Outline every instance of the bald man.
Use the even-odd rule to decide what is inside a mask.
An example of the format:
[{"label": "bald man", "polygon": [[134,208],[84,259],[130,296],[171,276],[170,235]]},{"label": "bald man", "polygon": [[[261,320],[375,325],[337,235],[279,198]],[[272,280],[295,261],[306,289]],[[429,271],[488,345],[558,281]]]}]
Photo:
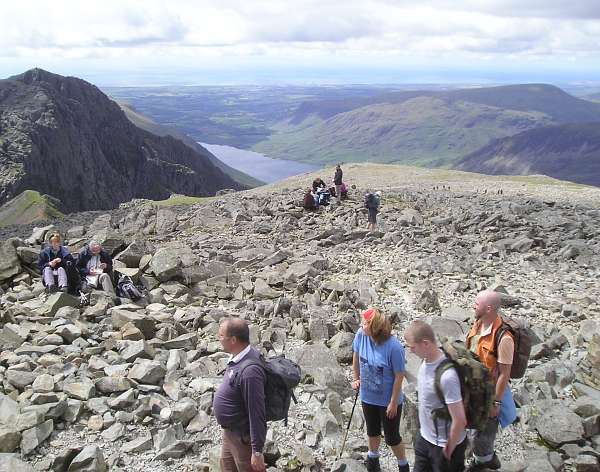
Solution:
[{"label": "bald man", "polygon": [[467,346],[490,371],[495,385],[495,401],[490,411],[488,421],[484,429],[475,433],[473,444],[473,456],[469,461],[466,470],[471,472],[488,469],[495,470],[500,469],[501,463],[494,450],[494,444],[498,428],[498,417],[502,404],[502,400],[508,385],[514,353],[514,340],[510,332],[505,332],[499,342],[497,356],[493,355],[496,343],[496,335],[502,324],[502,320],[499,314],[501,300],[498,293],[490,290],[479,292],[474,302],[475,321],[467,337]]}]

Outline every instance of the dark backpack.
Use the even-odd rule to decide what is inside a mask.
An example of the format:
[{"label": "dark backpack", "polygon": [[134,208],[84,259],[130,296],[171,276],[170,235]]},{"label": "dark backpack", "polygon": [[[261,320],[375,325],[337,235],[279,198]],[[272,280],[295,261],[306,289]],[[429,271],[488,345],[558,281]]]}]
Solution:
[{"label": "dark backpack", "polygon": [[378,208],[379,204],[378,196],[373,193],[369,193],[365,195],[365,207],[369,209],[374,209]]},{"label": "dark backpack", "polygon": [[135,285],[130,277],[125,275],[121,274],[117,286],[117,294],[121,297],[125,297],[130,299],[134,301],[141,299],[144,295],[142,291]]},{"label": "dark backpack", "polygon": [[512,334],[514,342],[514,351],[513,362],[511,368],[510,377],[515,379],[523,377],[527,368],[531,352],[533,336],[529,327],[522,321],[509,317],[501,316],[502,324],[496,333],[493,355],[496,359],[498,355],[498,348],[501,338],[507,331]]},{"label": "dark backpack", "polygon": [[264,369],[266,378],[264,391],[265,393],[265,405],[266,421],[272,421],[285,420],[285,424],[287,425],[288,412],[292,399],[297,403],[293,390],[299,384],[301,377],[301,369],[296,363],[282,356],[266,359],[261,355],[260,359],[252,359],[242,360],[235,376],[231,380],[232,383],[239,387],[240,383],[241,375],[244,369],[252,365],[259,365]]},{"label": "dark backpack", "polygon": [[456,342],[447,342],[442,345],[442,349],[447,357],[436,369],[434,387],[439,398],[444,406],[432,412],[432,417],[437,427],[437,420],[451,421],[451,417],[446,406],[441,386],[441,375],[450,368],[455,368],[459,378],[461,387],[461,392],[467,420],[467,428],[481,430],[485,427],[488,419],[489,412],[495,399],[495,390],[489,370],[481,363],[477,359],[473,353],[468,350],[464,343]]}]

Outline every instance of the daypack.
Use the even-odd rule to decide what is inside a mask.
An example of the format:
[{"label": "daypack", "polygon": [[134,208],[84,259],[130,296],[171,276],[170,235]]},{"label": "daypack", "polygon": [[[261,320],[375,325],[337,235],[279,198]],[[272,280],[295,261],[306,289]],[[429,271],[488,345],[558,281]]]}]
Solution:
[{"label": "daypack", "polygon": [[456,342],[447,342],[442,345],[442,349],[447,357],[436,369],[434,387],[439,398],[444,406],[431,412],[434,423],[437,428],[437,420],[451,421],[448,409],[445,403],[441,385],[441,376],[448,369],[454,367],[460,380],[461,392],[467,420],[467,428],[481,430],[486,426],[489,413],[495,399],[495,390],[489,370],[469,351],[464,343]]},{"label": "daypack", "polygon": [[290,404],[292,399],[297,403],[293,390],[299,384],[301,377],[301,369],[296,363],[282,356],[265,359],[261,354],[260,359],[250,359],[242,360],[235,376],[231,379],[232,385],[240,386],[241,373],[244,369],[252,365],[259,365],[264,369],[266,376],[264,391],[265,395],[265,405],[266,421],[272,421],[285,420],[286,426]]},{"label": "daypack", "polygon": [[142,298],[143,294],[141,290],[135,285],[130,277],[121,273],[117,286],[117,294],[121,297],[125,297],[130,299],[136,301]]},{"label": "daypack", "polygon": [[377,195],[373,193],[369,193],[365,195],[365,207],[369,209],[374,208],[374,209],[378,208],[379,204],[379,199]]},{"label": "daypack", "polygon": [[496,359],[498,356],[498,347],[503,334],[509,331],[512,335],[514,340],[514,351],[513,362],[511,368],[510,377],[515,379],[523,377],[527,368],[531,352],[533,336],[529,327],[523,322],[519,320],[501,315],[502,324],[496,333],[493,355]]}]

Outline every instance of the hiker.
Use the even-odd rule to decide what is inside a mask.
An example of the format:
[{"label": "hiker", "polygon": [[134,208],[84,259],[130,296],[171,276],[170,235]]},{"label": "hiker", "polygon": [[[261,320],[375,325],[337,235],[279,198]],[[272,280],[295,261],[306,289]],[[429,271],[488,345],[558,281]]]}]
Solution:
[{"label": "hiker", "polygon": [[391,321],[376,308],[370,308],[362,313],[361,325],[354,338],[352,346],[353,355],[352,370],[352,388],[359,391],[368,437],[368,452],[365,462],[368,472],[377,472],[381,470],[379,462],[379,451],[382,425],[386,444],[390,447],[397,459],[399,472],[409,472],[409,467],[399,430],[403,399],[402,386],[405,370],[405,354],[403,346],[395,337],[391,336]]},{"label": "hiker", "polygon": [[341,197],[342,193],[341,188],[343,181],[343,172],[341,168],[341,166],[338,162],[335,172],[333,182],[335,186],[335,194],[338,203],[341,203]]},{"label": "hiker", "polygon": [[261,354],[249,343],[249,328],[246,321],[238,318],[227,318],[220,323],[218,334],[223,350],[231,355],[225,371],[224,378],[214,395],[213,406],[214,416],[223,429],[223,440],[220,461],[220,471],[225,472],[260,472],[265,470],[263,451],[267,429],[265,407],[265,371],[258,365],[250,365],[241,370],[239,383],[233,383],[229,380],[236,376],[239,363],[246,359],[259,359]]},{"label": "hiker", "polygon": [[368,225],[367,230],[371,232],[375,230],[377,219],[377,215],[380,203],[381,196],[381,192],[379,191],[372,193],[368,191],[365,195],[364,201],[364,205],[368,212]]},{"label": "hiker", "polygon": [[316,193],[320,190],[318,189],[325,189],[327,188],[325,182],[320,178],[316,178],[313,182],[312,184],[313,192]]},{"label": "hiker", "polygon": [[[415,443],[415,460],[413,472],[459,472],[464,470],[466,439],[466,426],[467,422],[459,377],[455,368],[450,367],[442,372],[439,383],[444,402],[439,397],[435,387],[437,370],[442,363],[447,358],[443,351],[438,347],[432,327],[423,321],[417,320],[408,327],[404,335],[407,348],[424,361],[420,365],[417,377],[418,413],[420,428]],[[449,419],[436,418],[433,411],[447,407]]]},{"label": "hiker", "polygon": [[100,287],[112,297],[116,297],[116,295],[112,281],[112,270],[113,266],[111,256],[104,250],[99,242],[92,240],[87,247],[86,245],[80,250],[77,262],[77,267],[87,287],[95,289]]},{"label": "hiker", "polygon": [[53,293],[57,291],[68,292],[67,264],[74,264],[74,259],[66,247],[61,245],[61,235],[57,232],[53,232],[49,238],[49,245],[40,252],[37,263],[42,273],[42,282],[48,292]]},{"label": "hiker", "polygon": [[304,209],[309,211],[313,211],[317,209],[317,207],[314,196],[313,195],[310,188],[307,188],[303,200],[303,207]]},{"label": "hiker", "polygon": [[477,357],[482,364],[490,371],[495,388],[495,400],[490,411],[486,426],[482,429],[475,432],[473,439],[473,454],[467,466],[467,471],[478,471],[488,469],[496,470],[501,468],[500,461],[494,450],[494,445],[499,423],[504,427],[512,423],[516,418],[516,410],[510,389],[509,382],[515,349],[515,345],[512,333],[503,330],[500,340],[496,340],[496,336],[503,323],[499,313],[501,302],[499,293],[489,290],[484,290],[477,295],[474,303],[475,321],[467,336],[467,346]]}]

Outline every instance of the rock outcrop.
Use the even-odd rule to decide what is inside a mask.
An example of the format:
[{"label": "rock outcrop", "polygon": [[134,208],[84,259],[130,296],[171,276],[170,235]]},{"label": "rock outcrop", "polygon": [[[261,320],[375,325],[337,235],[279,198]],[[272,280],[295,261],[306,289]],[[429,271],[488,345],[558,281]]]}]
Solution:
[{"label": "rock outcrop", "polygon": [[215,166],[210,160],[171,136],[160,137],[139,129],[128,120],[120,108],[96,87],[80,79],[53,74],[40,69],[33,69],[0,82],[0,205],[28,189],[60,199],[63,210],[72,211],[115,208],[121,203],[135,198],[164,199],[175,193],[193,196],[213,196],[219,189],[228,188],[240,189],[240,185]]}]

